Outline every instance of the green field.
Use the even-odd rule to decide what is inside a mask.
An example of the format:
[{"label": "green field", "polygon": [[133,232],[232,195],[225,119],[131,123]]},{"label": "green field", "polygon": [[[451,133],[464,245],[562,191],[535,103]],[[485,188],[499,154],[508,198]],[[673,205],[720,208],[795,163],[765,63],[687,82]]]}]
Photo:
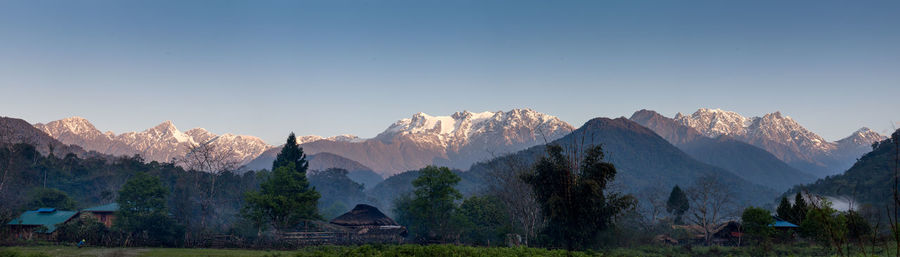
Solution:
[{"label": "green field", "polygon": [[[766,255],[757,247],[696,247],[692,249],[668,246],[644,246],[633,248],[617,248],[596,252],[569,252],[561,250],[551,250],[536,248],[475,247],[448,245],[364,245],[362,246],[331,246],[311,247],[289,251],[279,251],[236,249],[199,249],[177,248],[110,248],[88,247],[80,249],[72,246],[38,246],[16,247],[0,247],[0,257],[36,257],[51,256],[55,257],[118,256],[127,257],[131,256],[166,257],[186,257],[190,256],[221,257],[260,257],[269,256],[273,257],[342,256],[451,256],[514,256],[518,257],[539,256],[735,256],[838,256],[835,251],[815,246],[799,246],[777,245]],[[864,255],[860,251],[850,249],[848,256],[894,256],[892,250],[888,253],[882,250],[869,251]]]},{"label": "green field", "polygon": [[6,257],[19,256],[23,257],[34,256],[74,257],[91,256],[136,256],[159,257],[181,257],[194,256],[227,257],[299,256],[303,257],[310,256],[577,256],[602,256],[598,253],[594,254],[583,252],[568,252],[560,250],[549,250],[537,248],[502,248],[472,247],[448,245],[431,245],[427,246],[413,245],[396,245],[382,246],[365,245],[351,247],[333,246],[311,247],[298,250],[288,251],[249,250],[243,249],[198,249],[176,248],[98,248],[88,247],[79,249],[71,246],[46,246],[12,247],[0,248],[0,257]]}]

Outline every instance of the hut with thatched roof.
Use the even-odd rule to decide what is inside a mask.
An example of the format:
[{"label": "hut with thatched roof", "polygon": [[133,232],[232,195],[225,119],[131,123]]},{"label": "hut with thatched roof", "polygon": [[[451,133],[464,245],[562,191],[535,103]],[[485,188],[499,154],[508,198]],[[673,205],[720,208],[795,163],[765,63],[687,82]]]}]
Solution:
[{"label": "hut with thatched roof", "polygon": [[379,210],[375,207],[364,204],[358,204],[350,211],[331,220],[330,223],[335,225],[340,226],[352,231],[352,240],[356,243],[401,243],[407,234],[406,228],[402,226]]}]

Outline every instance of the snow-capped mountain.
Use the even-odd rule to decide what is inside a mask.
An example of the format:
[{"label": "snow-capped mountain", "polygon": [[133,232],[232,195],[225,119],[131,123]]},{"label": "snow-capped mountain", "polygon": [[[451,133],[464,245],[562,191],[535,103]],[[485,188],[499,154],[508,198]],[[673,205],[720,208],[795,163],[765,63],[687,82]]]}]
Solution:
[{"label": "snow-capped mountain", "polygon": [[[528,109],[515,109],[510,111],[472,113],[467,111],[458,112],[448,116],[433,116],[423,113],[414,114],[411,118],[402,119],[391,125],[384,131],[372,139],[360,139],[356,137],[339,136],[300,144],[306,153],[313,154],[324,152],[333,153],[357,161],[383,175],[387,176],[402,172],[421,168],[427,165],[442,165],[460,169],[465,169],[476,162],[486,160],[499,155],[520,150],[557,139],[571,132],[574,127],[556,117]],[[274,159],[279,149],[272,149],[260,156],[259,164],[248,168],[253,169],[269,168],[261,164],[271,164],[270,159]]]},{"label": "snow-capped mountain", "polygon": [[112,132],[103,133],[87,120],[80,117],[72,117],[43,124],[37,123],[35,127],[64,143],[78,145],[85,149],[115,156],[140,154],[147,161],[169,162],[183,158],[189,151],[191,147],[206,143],[230,150],[234,155],[234,160],[242,164],[247,163],[272,146],[267,144],[257,137],[231,134],[216,135],[202,128],[196,128],[183,132],[179,131],[171,121],[166,121],[156,126],[140,132],[129,132],[118,135]]},{"label": "snow-capped mountain", "polygon": [[764,149],[770,152],[780,159],[799,169],[822,176],[838,173],[848,168],[854,160],[866,152],[873,142],[883,140],[884,136],[865,128],[859,130],[849,137],[835,142],[830,142],[805,128],[788,116],[783,115],[779,112],[766,114],[761,117],[752,117],[748,118],[734,112],[717,109],[710,109],[702,108],[690,115],[676,114],[674,119],[679,123],[694,128],[702,134],[709,137],[715,137],[726,135]]}]

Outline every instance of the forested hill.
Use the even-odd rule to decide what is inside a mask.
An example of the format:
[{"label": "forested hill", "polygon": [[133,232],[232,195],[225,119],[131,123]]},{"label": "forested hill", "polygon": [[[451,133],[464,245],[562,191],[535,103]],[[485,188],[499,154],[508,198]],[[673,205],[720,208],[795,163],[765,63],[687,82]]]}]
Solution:
[{"label": "forested hill", "polygon": [[696,130],[651,110],[641,110],[634,113],[630,119],[650,129],[692,157],[705,163],[726,169],[740,177],[751,182],[768,187],[780,192],[789,189],[795,185],[813,182],[815,177],[794,168],[780,160],[775,156],[765,150],[750,144],[735,139],[727,135],[722,135],[715,138],[707,137]]},{"label": "forested hill", "polygon": [[875,144],[872,151],[862,156],[852,167],[842,174],[830,176],[808,185],[796,187],[787,193],[792,194],[805,189],[811,193],[835,197],[848,197],[860,204],[872,204],[880,206],[892,199],[892,191],[897,154],[897,144],[900,139],[900,130],[896,130],[890,138]]},{"label": "forested hill", "polygon": [[[581,127],[564,137],[552,142],[567,148],[578,146],[602,145],[607,160],[615,165],[618,171],[616,182],[624,192],[635,193],[656,187],[667,191],[675,185],[691,185],[696,179],[706,175],[718,176],[730,189],[739,203],[759,205],[770,203],[777,193],[769,189],[742,179],[724,169],[703,163],[692,158],[649,129],[625,118],[610,119],[606,118],[596,118],[587,122]],[[470,172],[484,174],[489,173],[492,167],[502,166],[506,162],[525,162],[526,166],[543,155],[544,146],[537,146],[523,151],[472,166]]]}]

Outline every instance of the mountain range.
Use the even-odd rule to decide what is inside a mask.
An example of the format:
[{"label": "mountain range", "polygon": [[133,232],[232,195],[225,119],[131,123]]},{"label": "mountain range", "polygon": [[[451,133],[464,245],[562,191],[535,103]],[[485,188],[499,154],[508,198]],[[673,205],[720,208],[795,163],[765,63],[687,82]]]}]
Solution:
[{"label": "mountain range", "polygon": [[695,159],[713,165],[726,169],[745,180],[781,191],[786,190],[797,184],[804,184],[814,181],[816,177],[792,167],[765,150],[733,138],[727,135],[721,135],[715,138],[707,137],[696,130],[672,119],[650,110],[641,110],[634,113],[630,119],[650,129]]},{"label": "mountain range", "polygon": [[[777,189],[788,187],[794,183],[808,182],[811,177],[822,177],[838,173],[846,169],[875,143],[886,137],[866,128],[862,128],[846,138],[830,143],[779,112],[748,118],[729,111],[702,108],[690,115],[676,114],[673,119],[654,113],[635,112],[631,119],[649,128],[695,159],[728,169],[746,179],[756,182],[773,178],[783,178],[770,186]],[[361,138],[351,135],[325,137],[310,135],[298,137],[298,141],[308,154],[330,153],[343,158],[341,165],[354,169],[357,164],[384,177],[434,164],[463,170],[475,163],[558,139],[573,131],[574,127],[556,117],[529,109],[514,109],[509,111],[485,112],[475,113],[464,111],[447,116],[433,116],[423,113],[416,113],[409,118],[398,120],[373,138]],[[268,169],[281,147],[267,144],[255,136],[229,134],[216,135],[202,128],[195,128],[181,133],[170,120],[143,131],[118,134],[108,131],[103,133],[86,119],[77,116],[42,124],[34,124],[35,128],[67,145],[76,145],[87,151],[116,156],[137,154],[149,161],[167,162],[183,158],[193,146],[206,143],[227,149],[234,153],[234,161],[244,166],[243,170]],[[771,160],[772,155],[780,161]]]},{"label": "mountain range", "polygon": [[728,136],[732,138],[764,149],[786,163],[800,170],[811,174],[820,177],[836,174],[844,171],[848,168],[861,156],[870,150],[872,144],[885,139],[883,135],[864,127],[845,138],[834,142],[828,142],[820,136],[806,129],[790,117],[777,112],[766,114],[761,117],[752,117],[748,118],[734,112],[717,109],[710,109],[702,108],[690,115],[684,115],[678,112],[673,119],[678,123],[694,129],[704,136],[715,138],[721,136]]},{"label": "mountain range", "polygon": [[[495,156],[520,150],[557,139],[571,132],[574,127],[556,117],[528,109],[515,109],[508,111],[473,113],[465,111],[448,116],[431,116],[424,113],[418,113],[409,118],[400,120],[389,126],[385,131],[370,139],[340,140],[314,140],[300,144],[306,153],[314,154],[324,152],[335,153],[371,168],[385,177],[411,170],[416,170],[429,165],[440,165],[458,169],[466,169],[475,162],[488,160]],[[260,169],[269,167],[281,147],[277,147],[264,152],[255,160],[247,165],[247,169]]]},{"label": "mountain range", "polygon": [[[433,116],[423,113],[418,113],[407,119],[400,119],[374,138],[364,139],[351,135],[341,135],[327,138],[313,135],[298,137],[298,142],[309,155],[329,153],[344,157],[340,166],[346,166],[354,170],[356,165],[376,172],[385,177],[401,172],[418,169],[430,164],[461,168],[465,168],[478,161],[484,161],[496,155],[512,152],[559,138],[573,131],[573,126],[555,117],[528,109],[515,109],[510,111],[472,113],[467,111],[458,112],[448,116]],[[183,132],[177,129],[170,120],[140,132],[128,132],[117,135],[110,131],[102,132],[86,119],[79,117],[72,117],[43,124],[39,123],[33,126],[65,144],[82,146],[86,150],[115,156],[140,154],[145,160],[163,162],[178,161],[188,154],[191,148],[200,144],[211,144],[234,152],[233,161],[245,166],[244,170],[268,169],[281,147],[269,145],[257,137],[231,134],[216,135],[202,128],[196,128]]]},{"label": "mountain range", "polygon": [[[673,186],[690,187],[699,177],[714,176],[727,186],[737,202],[757,205],[768,204],[778,194],[772,188],[748,181],[728,170],[696,160],[653,131],[631,120],[622,117],[614,119],[602,118],[592,119],[568,135],[552,142],[560,145],[567,149],[584,150],[586,146],[600,145],[605,153],[605,160],[615,165],[618,172],[614,182],[626,193],[639,193],[643,191],[657,189],[667,193]],[[545,146],[539,145],[517,153],[474,165],[469,171],[473,177],[489,177],[491,169],[508,161],[507,157],[519,161],[524,161],[529,165],[544,155]]]}]

